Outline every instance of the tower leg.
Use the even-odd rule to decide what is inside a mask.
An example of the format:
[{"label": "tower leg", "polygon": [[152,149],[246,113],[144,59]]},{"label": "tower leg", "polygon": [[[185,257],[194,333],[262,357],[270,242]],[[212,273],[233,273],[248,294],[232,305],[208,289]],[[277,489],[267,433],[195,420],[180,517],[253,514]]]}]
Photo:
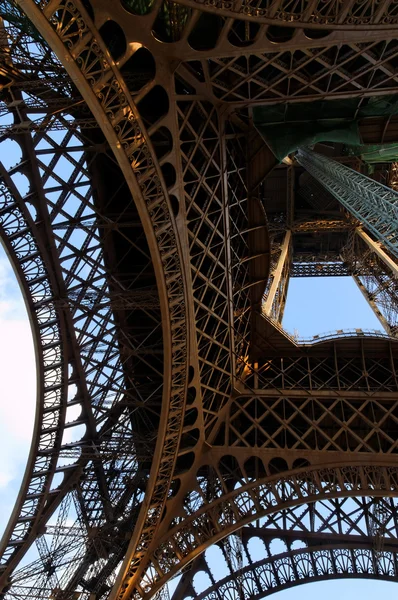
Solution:
[{"label": "tower leg", "polygon": [[289,275],[289,267],[291,259],[291,241],[292,237],[290,229],[285,234],[281,248],[281,252],[274,270],[271,274],[271,278],[272,282],[268,293],[265,294],[262,310],[264,315],[272,318],[281,323],[286,299]]},{"label": "tower leg", "polygon": [[297,155],[298,162],[330,192],[331,192],[350,214],[359,220],[394,256],[398,257],[398,193],[391,189],[331,159],[306,149],[300,149]]},{"label": "tower leg", "polygon": [[398,326],[398,266],[396,262],[387,252],[380,243],[376,242],[361,228],[356,228],[350,246],[343,250],[342,256],[348,265],[355,282],[384,329],[390,335],[396,335]]}]

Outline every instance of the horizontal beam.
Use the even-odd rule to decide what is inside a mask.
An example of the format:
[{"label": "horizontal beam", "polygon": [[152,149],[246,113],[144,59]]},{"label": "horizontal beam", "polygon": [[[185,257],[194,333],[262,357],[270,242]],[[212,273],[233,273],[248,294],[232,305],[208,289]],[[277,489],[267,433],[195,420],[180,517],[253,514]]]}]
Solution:
[{"label": "horizontal beam", "polygon": [[343,262],[333,263],[325,263],[319,262],[307,263],[293,262],[290,274],[291,277],[324,277],[347,276],[351,275],[350,269]]}]

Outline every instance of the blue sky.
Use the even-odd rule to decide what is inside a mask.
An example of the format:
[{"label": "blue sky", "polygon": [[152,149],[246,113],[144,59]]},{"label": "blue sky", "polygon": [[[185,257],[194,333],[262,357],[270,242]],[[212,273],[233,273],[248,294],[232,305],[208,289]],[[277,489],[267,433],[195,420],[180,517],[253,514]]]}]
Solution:
[{"label": "blue sky", "polygon": [[[36,377],[34,352],[29,323],[21,294],[11,266],[5,252],[0,247],[0,380],[1,384],[0,407],[0,505],[0,529],[4,528],[18,492],[28,454],[34,418]],[[285,327],[291,332],[298,331],[301,338],[339,328],[381,329],[379,324],[351,278],[314,278],[310,279],[293,279],[290,284],[284,322]],[[296,587],[274,595],[279,600],[335,600],[337,594],[340,600],[352,600],[357,597],[363,600],[374,600],[375,595],[395,593],[391,582],[376,582],[368,580],[342,580],[317,583]],[[174,581],[169,588],[174,589]]]},{"label": "blue sky", "polygon": [[368,305],[359,289],[351,277],[314,277],[310,278],[290,278],[288,294],[283,322],[283,326],[291,333],[298,332],[299,337],[307,337],[338,329],[353,329],[358,328],[383,330],[380,323]]},{"label": "blue sky", "polygon": [[294,587],[272,595],[272,599],[286,600],[377,600],[378,596],[383,596],[387,599],[397,593],[398,589],[395,582],[378,581],[367,579],[342,579],[330,581],[314,582]]},{"label": "blue sky", "polygon": [[0,380],[1,384],[0,403],[0,495],[1,499],[0,522],[0,530],[4,528],[18,492],[24,469],[31,440],[35,410],[36,386],[35,357],[30,327],[22,297],[12,269],[4,250],[0,247]]}]

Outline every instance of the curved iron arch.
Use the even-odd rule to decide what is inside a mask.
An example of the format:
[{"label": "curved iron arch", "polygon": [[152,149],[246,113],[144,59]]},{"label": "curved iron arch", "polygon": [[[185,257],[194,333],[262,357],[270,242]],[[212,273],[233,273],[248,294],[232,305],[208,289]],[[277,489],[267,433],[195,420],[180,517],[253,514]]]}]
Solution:
[{"label": "curved iron arch", "polygon": [[51,483],[55,473],[57,458],[60,448],[63,429],[65,422],[68,375],[68,365],[65,355],[64,325],[62,323],[62,316],[58,311],[46,264],[36,240],[32,219],[16,188],[4,167],[0,163],[0,234],[17,277],[27,307],[35,345],[37,380],[36,411],[32,441],[24,477],[16,504],[0,544],[3,564],[8,563],[22,545],[34,525],[50,494]]},{"label": "curved iron arch", "polygon": [[[344,577],[369,577],[397,581],[397,530],[394,516],[396,499],[375,500],[362,498],[354,498],[336,503],[332,499],[325,505],[324,501],[308,506],[307,512],[313,515],[313,519],[303,520],[294,509],[264,520],[259,524],[245,527],[217,543],[219,557],[207,554],[211,547],[192,562],[190,569],[183,574],[172,596],[172,600],[194,597],[198,600],[228,598],[261,598],[283,589],[308,582]],[[196,574],[204,572],[211,583],[206,589],[196,590],[194,582]],[[336,533],[340,538],[336,543]],[[377,535],[383,532],[382,538]]]},{"label": "curved iron arch", "polygon": [[[203,552],[210,546],[255,520],[294,506],[304,505],[325,498],[342,498],[358,496],[385,497],[398,497],[398,470],[392,457],[391,462],[368,464],[338,465],[319,468],[296,469],[285,476],[278,475],[251,482],[225,494],[219,486],[219,498],[208,503],[203,495],[202,504],[197,504],[192,512],[174,521],[174,526],[160,539],[147,572],[147,583],[143,591],[143,596],[148,599],[182,568]],[[173,554],[178,557],[178,563],[169,559]],[[156,572],[152,564],[156,562],[157,567]]]},{"label": "curved iron arch", "polygon": [[[111,406],[108,416],[104,410],[109,390],[115,390],[115,403],[121,398],[120,374],[113,358],[117,349],[112,331],[112,312],[106,287],[102,286],[104,268],[99,255],[97,262],[91,255],[92,240],[98,237],[95,224],[82,247],[75,248],[68,240],[73,223],[66,227],[66,234],[56,236],[60,213],[65,217],[62,207],[66,199],[61,197],[60,206],[44,197],[43,189],[49,172],[56,177],[51,168],[56,166],[57,160],[52,159],[48,169],[41,163],[43,174],[39,175],[31,136],[18,139],[24,150],[22,161],[13,169],[23,171],[30,160],[32,168],[30,197],[28,204],[20,197],[6,169],[1,170],[2,177],[13,192],[15,203],[8,212],[5,207],[1,214],[11,231],[9,238],[12,250],[14,244],[18,251],[17,255],[13,252],[15,268],[32,288],[34,302],[29,302],[29,314],[37,311],[44,325],[49,321],[43,335],[46,354],[44,368],[39,369],[38,386],[50,387],[49,393],[57,394],[57,383],[54,378],[49,381],[51,352],[57,354],[56,337],[50,333],[58,327],[63,339],[58,365],[65,375],[63,400],[52,406],[45,394],[39,393],[35,432],[29,457],[29,462],[14,512],[3,537],[1,580],[2,589],[8,589],[10,573],[36,538],[40,559],[34,566],[34,574],[51,564],[43,535],[47,521],[73,487],[78,485],[82,470],[92,458],[100,454],[104,464],[92,464],[92,471],[97,473],[102,493],[96,510],[97,516],[109,501],[109,493],[114,485],[111,475],[104,487],[102,471],[112,459],[112,436],[106,431],[106,441],[98,439],[107,423],[103,416],[113,419]],[[88,279],[94,279],[94,290],[103,302],[96,313],[82,311],[78,299],[73,297],[82,263],[90,266]],[[87,434],[69,449],[68,444],[61,444],[63,429],[80,424],[87,425]],[[82,417],[65,424],[65,409],[75,400],[67,395],[69,384],[77,384],[76,401],[82,408]],[[105,355],[111,365],[105,365],[109,389],[104,391],[97,385],[104,377],[104,368],[97,364],[100,345],[107,347]],[[84,152],[81,159],[72,161],[66,151],[67,158],[73,164],[72,185],[85,173]],[[93,325],[103,332],[87,352],[85,348],[85,339]],[[7,30],[10,39],[17,38],[17,53],[23,52],[25,39],[13,30]],[[57,440],[57,444],[37,445],[41,434]],[[74,132],[68,131],[57,149],[64,151]],[[90,203],[80,195],[78,214],[88,210]],[[56,130],[68,130],[70,122],[65,122],[61,115],[56,124]],[[55,472],[65,475],[62,483],[50,486]],[[36,473],[29,475],[31,464],[42,466],[39,482]],[[44,67],[50,70],[54,63],[44,51]],[[65,269],[62,252],[67,247],[69,251],[69,265]],[[53,417],[57,409],[63,413],[62,421]],[[53,310],[48,317],[46,307],[51,301]],[[93,361],[97,366],[95,375],[90,377]],[[83,262],[80,257],[85,249],[87,253]],[[18,511],[21,506],[26,508],[21,516]],[[17,113],[17,130],[20,117],[19,109]],[[18,209],[23,216],[21,221],[17,214]],[[10,46],[10,61],[14,55]],[[35,268],[41,272],[35,278]],[[31,215],[28,206],[37,214]],[[67,458],[70,462],[66,464],[61,459]],[[83,146],[81,138],[74,138]],[[57,106],[62,104],[62,93]],[[30,264],[29,252],[33,252]],[[134,452],[130,462],[134,464]],[[44,294],[48,290],[49,300]],[[25,237],[29,243],[23,244]]]},{"label": "curved iron arch", "polygon": [[[184,287],[184,273],[181,267],[178,237],[168,195],[159,165],[141,119],[129,92],[100,36],[87,13],[79,1],[71,2],[48,2],[44,8],[42,3],[38,3],[42,10],[30,0],[22,0],[18,3],[46,40],[72,78],[78,81],[80,91],[105,135],[117,159],[135,200],[150,245],[158,286],[162,315],[164,354],[167,359],[164,365],[164,393],[158,439],[146,494],[148,501],[142,506],[142,514],[135,528],[125,567],[133,577],[140,567],[140,559],[148,547],[158,525],[167,496],[181,432],[186,393],[188,343],[187,336],[187,312]],[[143,174],[146,169],[150,173],[149,177]]]},{"label": "curved iron arch", "polygon": [[310,548],[306,551],[299,550],[265,559],[238,571],[234,574],[221,580],[216,584],[194,597],[200,600],[217,600],[224,598],[231,600],[238,598],[251,598],[259,600],[279,591],[314,581],[322,581],[340,578],[367,578],[388,580],[398,582],[397,558],[397,550],[384,551],[380,557],[370,544],[364,544],[360,547],[345,547],[332,545]]},{"label": "curved iron arch", "polygon": [[[9,576],[17,561],[16,554],[23,555],[33,541],[37,539],[40,559],[18,571],[13,580],[20,582],[11,586],[14,590],[26,580],[35,581],[42,574],[44,578],[51,576],[53,557],[42,555],[47,553],[43,533],[55,528],[46,526],[49,518],[62,501],[60,513],[64,512],[74,486],[86,486],[86,498],[79,498],[86,503],[84,508],[90,510],[92,495],[96,493],[95,471],[111,468],[115,455],[119,423],[113,420],[123,408],[124,386],[120,384],[120,359],[112,311],[112,298],[104,279],[105,267],[101,253],[94,260],[90,252],[92,242],[76,248],[68,240],[73,223],[67,222],[68,214],[62,210],[64,200],[61,196],[60,204],[46,199],[40,221],[40,227],[48,216],[46,212],[51,213],[50,245],[53,236],[59,244],[58,248],[53,247],[51,257],[55,273],[55,287],[59,293],[54,295],[55,307],[67,318],[68,341],[72,347],[70,359],[79,364],[78,373],[73,371],[70,381],[76,384],[80,375],[83,385],[87,388],[89,404],[86,408],[90,414],[92,409],[94,421],[90,434],[70,447],[66,444],[52,452],[48,448],[48,455],[56,464],[58,458],[72,458],[72,463],[56,469],[67,472],[67,476],[57,489],[51,491],[51,497],[37,517],[34,526],[30,525],[25,514],[26,536],[18,540],[14,537],[11,544],[12,556],[5,555],[5,564],[1,572],[2,590],[9,591]],[[134,467],[135,461],[135,449],[128,431],[123,440],[125,449],[129,449],[131,455],[127,460],[132,471],[130,494],[123,493],[118,500],[118,518],[124,519],[120,526],[126,523],[125,514],[131,512],[130,520],[136,516],[130,506],[136,487],[138,496],[143,496],[140,475]],[[79,177],[80,172],[86,172],[83,136],[77,131],[69,131],[70,121],[64,122],[61,115],[56,124],[56,130],[68,130],[62,142],[56,149],[65,151],[67,158],[72,160],[65,149],[72,134],[82,146],[82,158],[72,162],[74,168],[73,177]],[[87,525],[88,530],[101,524],[101,511],[104,503],[109,501],[108,497],[121,480],[126,483],[123,477],[117,478],[117,469],[114,474],[108,471],[103,493],[99,489],[97,505],[92,510],[94,516]],[[94,224],[84,220],[83,224],[89,232],[85,239],[98,242],[97,215],[89,198],[79,196],[77,215],[90,209]],[[78,526],[75,532],[82,536],[79,551],[87,547],[86,556],[80,557],[82,564],[78,565],[77,572],[84,564],[97,542],[87,539],[87,531],[79,531]],[[98,296],[94,311],[84,304],[84,298],[76,296],[76,286],[79,293],[87,290]],[[124,546],[113,553],[104,569],[112,571],[116,568],[118,556],[126,550]],[[82,263],[89,267],[88,279],[83,282],[78,278]],[[44,183],[54,165],[54,156],[48,169],[42,163]],[[33,235],[32,239],[43,244],[50,255],[45,236]],[[72,264],[66,267],[62,263],[62,251],[68,249],[68,259]],[[90,463],[91,469],[83,481],[79,481],[81,473]],[[96,327],[97,337],[91,342],[88,333]],[[27,208],[23,200],[19,197],[19,203],[28,215]],[[109,407],[109,391],[114,394]],[[39,181],[37,191],[42,188],[43,181]],[[88,251],[82,262],[82,250]],[[75,551],[79,545],[75,541],[72,545]],[[105,353],[101,354],[101,346],[105,346]],[[63,224],[59,219],[60,215],[65,219]],[[101,471],[98,476],[98,480],[104,475]],[[124,410],[129,411],[124,402]],[[21,496],[23,501],[24,493],[22,489]],[[159,317],[155,323],[158,328]],[[77,180],[72,178],[72,185]],[[113,428],[110,435],[110,424]]]}]

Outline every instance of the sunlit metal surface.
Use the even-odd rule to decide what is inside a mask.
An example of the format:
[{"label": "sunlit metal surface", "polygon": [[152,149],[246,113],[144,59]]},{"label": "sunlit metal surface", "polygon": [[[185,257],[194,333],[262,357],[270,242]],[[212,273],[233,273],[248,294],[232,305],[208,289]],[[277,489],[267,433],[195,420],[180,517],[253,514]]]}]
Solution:
[{"label": "sunlit metal surface", "polygon": [[[13,168],[1,170],[0,230],[25,292],[39,347],[39,397],[34,442],[18,502],[2,541],[1,590],[5,599],[87,600],[168,597],[167,581],[183,571],[173,598],[259,597],[304,581],[348,575],[353,569],[364,576],[395,580],[398,423],[396,264],[384,231],[329,193],[292,159],[280,165],[254,127],[249,107],[326,99],[354,101],[354,115],[365,102],[397,92],[396,14],[393,2],[307,2],[275,0],[262,5],[223,3],[80,0],[22,0],[4,4],[9,12],[1,30],[0,96],[0,139],[18,142],[23,157]],[[340,331],[303,341],[290,336],[280,327],[290,276],[353,275],[385,331]],[[382,113],[357,123],[365,144],[396,140],[396,117]],[[226,565],[223,577],[213,577],[209,560],[213,551],[221,552]],[[22,197],[11,179],[17,173],[27,176],[30,190]],[[196,573],[208,572],[209,585],[196,592]],[[325,155],[342,160],[336,145],[317,147]],[[262,544],[261,556],[249,548],[256,535]]]}]

